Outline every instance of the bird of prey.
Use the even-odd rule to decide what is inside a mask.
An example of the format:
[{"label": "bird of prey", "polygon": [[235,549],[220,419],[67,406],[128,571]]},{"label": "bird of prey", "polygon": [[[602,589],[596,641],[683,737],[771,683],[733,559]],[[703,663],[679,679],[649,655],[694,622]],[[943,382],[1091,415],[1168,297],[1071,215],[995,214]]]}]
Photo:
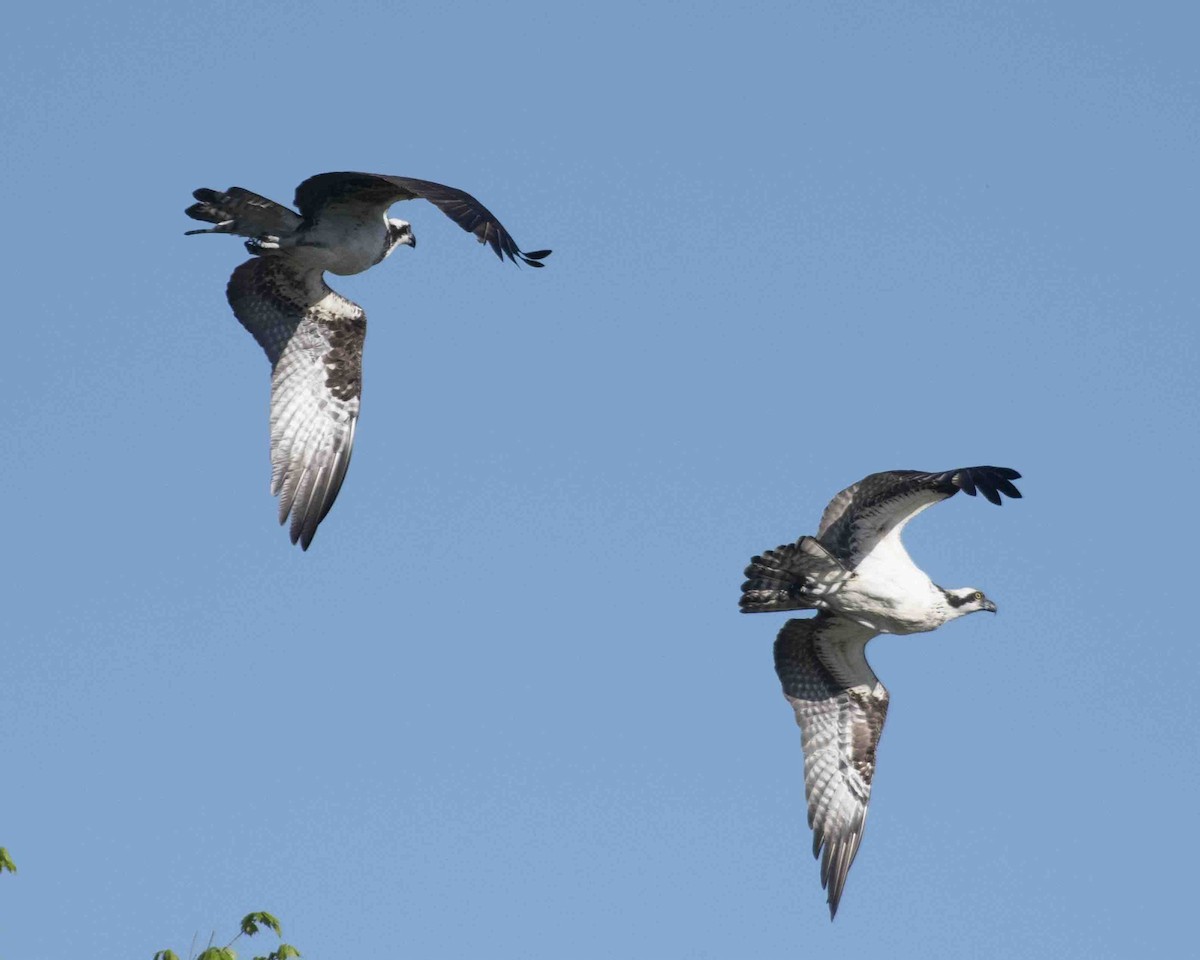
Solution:
[{"label": "bird of prey", "polygon": [[813,829],[813,853],[821,858],[821,877],[832,920],[863,833],[875,767],[876,752],[890,697],[865,658],[865,645],[880,633],[908,634],[933,630],[949,621],[979,611],[996,612],[996,605],[975,587],[947,589],[937,585],[914,564],[900,541],[904,526],[921,511],[961,490],[1001,505],[1001,496],[1022,497],[1012,482],[1021,475],[1008,467],[978,466],[935,473],[901,470],[872,474],[837,494],[825,509],[816,534],[752,558],[739,602],[743,613],[817,609],[815,618],[788,620],[773,645],[776,670],[801,731],[809,828]]},{"label": "bird of prey", "polygon": [[402,245],[417,246],[410,223],[385,216],[396,201],[426,199],[502,258],[540,268],[550,251],[523,252],[493,214],[469,193],[433,182],[405,177],[336,171],[313,176],[299,185],[294,200],[298,212],[237,186],[225,192],[198,188],[186,215],[215,225],[186,233],[229,233],[250,238],[244,245],[253,257],[233,270],[226,295],[236,317],[264,349],[273,367],[270,416],[272,495],[280,495],[279,523],[291,516],[290,538],[306,550],[337,496],[350,461],[360,402],[362,353],[366,328],[364,310],[325,285],[323,274],[351,275],[370,269]]}]

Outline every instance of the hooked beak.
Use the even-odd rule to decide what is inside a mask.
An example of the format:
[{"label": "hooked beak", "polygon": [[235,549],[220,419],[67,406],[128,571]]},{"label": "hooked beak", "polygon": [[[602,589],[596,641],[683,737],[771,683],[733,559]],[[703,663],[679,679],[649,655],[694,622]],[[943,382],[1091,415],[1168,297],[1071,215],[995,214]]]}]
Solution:
[{"label": "hooked beak", "polygon": [[411,232],[405,236],[401,242],[415,249],[417,244],[415,236]]},{"label": "hooked beak", "polygon": [[981,608],[981,609],[989,612],[996,613],[997,609],[996,605],[990,600],[985,600]]}]

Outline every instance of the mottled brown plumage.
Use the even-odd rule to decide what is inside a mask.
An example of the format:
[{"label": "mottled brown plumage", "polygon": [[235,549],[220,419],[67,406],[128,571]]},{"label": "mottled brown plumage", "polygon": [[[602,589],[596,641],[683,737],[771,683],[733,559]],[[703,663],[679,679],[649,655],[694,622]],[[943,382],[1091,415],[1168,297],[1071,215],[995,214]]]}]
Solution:
[{"label": "mottled brown plumage", "polygon": [[365,314],[360,307],[328,288],[319,269],[301,268],[291,258],[275,256],[251,259],[235,269],[226,293],[236,316],[265,351],[272,365],[271,429],[272,495],[280,495],[280,523],[291,517],[290,538],[306,549],[337,497],[349,465],[360,402],[362,353],[366,330]]},{"label": "mottled brown plumage", "polygon": [[788,621],[777,637],[774,649],[776,671],[802,732],[809,827],[813,830],[813,854],[821,858],[821,883],[827,888],[831,919],[835,916],[848,872],[858,850],[864,830],[875,766],[875,754],[888,706],[888,692],[874,674],[865,658],[865,644],[877,633],[845,619],[822,613],[816,619]]}]

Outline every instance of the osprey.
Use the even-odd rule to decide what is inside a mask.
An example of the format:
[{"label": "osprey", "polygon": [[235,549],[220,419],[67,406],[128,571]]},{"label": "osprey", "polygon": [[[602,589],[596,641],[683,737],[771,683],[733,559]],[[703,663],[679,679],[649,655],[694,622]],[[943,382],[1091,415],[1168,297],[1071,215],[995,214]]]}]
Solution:
[{"label": "osprey", "polygon": [[832,919],[862,837],[875,765],[876,750],[890,698],[865,658],[865,645],[880,633],[907,634],[933,630],[947,622],[977,611],[996,612],[995,604],[974,587],[946,589],[933,583],[912,561],[900,541],[905,524],[926,508],[962,490],[973,496],[978,492],[998,506],[1002,496],[1022,497],[1011,481],[1021,476],[1009,468],[980,466],[935,473],[901,470],[873,474],[837,494],[824,510],[816,537],[807,536],[752,559],[739,603],[743,613],[817,609],[816,618],[788,620],[774,644],[775,668],[802,732],[809,827],[813,830],[813,856],[821,856],[821,877]]},{"label": "osprey", "polygon": [[264,349],[272,365],[271,431],[272,495],[280,495],[279,523],[291,516],[290,538],[306,550],[337,496],[349,464],[360,403],[362,354],[366,327],[364,310],[327,287],[322,274],[355,275],[386,259],[399,245],[417,246],[410,223],[385,216],[391,205],[402,200],[425,198],[503,258],[537,267],[551,251],[522,252],[500,222],[474,197],[458,189],[419,179],[349,172],[313,175],[298,186],[294,201],[299,213],[238,186],[223,192],[199,188],[186,215],[216,225],[186,233],[229,233],[251,238],[244,244],[253,257],[235,269],[227,287],[227,298],[237,318]]}]

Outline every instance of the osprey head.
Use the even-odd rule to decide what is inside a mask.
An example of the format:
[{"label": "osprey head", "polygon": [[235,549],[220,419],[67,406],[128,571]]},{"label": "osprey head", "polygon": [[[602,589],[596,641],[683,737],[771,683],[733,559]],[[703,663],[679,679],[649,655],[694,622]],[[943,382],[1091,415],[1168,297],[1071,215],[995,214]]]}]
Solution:
[{"label": "osprey head", "polygon": [[948,590],[942,589],[950,610],[951,619],[975,612],[984,611],[996,613],[997,609],[996,605],[981,591],[975,588],[967,587]]},{"label": "osprey head", "polygon": [[388,233],[388,244],[384,255],[385,259],[398,245],[406,245],[415,248],[416,241],[409,222],[390,217],[387,221]]}]

